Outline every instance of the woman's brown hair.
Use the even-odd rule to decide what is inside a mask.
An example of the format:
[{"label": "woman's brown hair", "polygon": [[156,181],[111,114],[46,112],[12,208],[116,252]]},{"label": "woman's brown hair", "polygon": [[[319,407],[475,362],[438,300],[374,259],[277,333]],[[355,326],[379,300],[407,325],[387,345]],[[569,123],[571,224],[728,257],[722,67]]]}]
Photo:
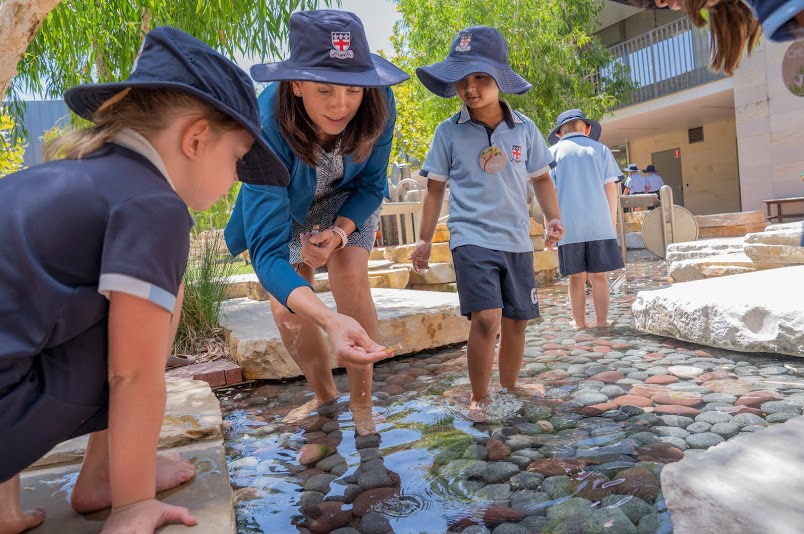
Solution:
[{"label": "woman's brown hair", "polygon": [[[730,76],[738,66],[745,52],[751,53],[757,44],[762,33],[760,24],[748,6],[740,0],[721,0],[715,5],[707,8],[707,0],[684,0],[684,7],[689,19],[698,27],[709,25],[711,37],[711,58],[710,67],[716,71],[721,71]],[[703,10],[708,11],[708,17],[704,17]]]},{"label": "woman's brown hair", "polygon": [[124,129],[131,129],[146,137],[167,128],[178,116],[196,114],[208,120],[213,133],[221,133],[228,130],[235,130],[242,127],[228,115],[211,107],[192,96],[178,91],[129,88],[121,91],[101,105],[94,115],[91,126],[72,130],[46,142],[44,149],[45,160],[60,158],[78,159],[93,152],[109,141],[112,136]]},{"label": "woman's brown hair", "polygon": [[[340,135],[340,153],[349,156],[356,162],[365,161],[370,155],[378,138],[382,133],[390,116],[389,104],[382,89],[365,87],[362,101],[355,116]],[[291,82],[280,82],[277,93],[275,110],[277,122],[280,132],[291,149],[305,163],[313,167],[317,166],[318,152],[321,145],[316,126],[305,111],[302,99],[297,97],[293,93]]]}]

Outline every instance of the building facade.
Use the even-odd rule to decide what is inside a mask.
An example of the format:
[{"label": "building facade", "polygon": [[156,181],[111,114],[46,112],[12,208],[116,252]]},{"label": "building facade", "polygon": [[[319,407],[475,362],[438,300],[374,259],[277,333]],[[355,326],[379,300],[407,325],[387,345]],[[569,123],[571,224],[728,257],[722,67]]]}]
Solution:
[{"label": "building facade", "polygon": [[743,60],[733,77],[725,77],[708,71],[709,49],[708,31],[692,27],[683,14],[667,10],[639,10],[607,1],[601,16],[602,27],[597,36],[611,49],[614,60],[628,65],[633,80],[638,87],[631,99],[604,117],[602,141],[617,151],[623,163],[636,163],[642,168],[652,163],[674,192],[674,202],[684,206],[696,215],[766,209],[762,199],[801,196],[804,190],[801,174],[804,169],[804,98],[796,96],[785,87],[781,73],[783,59],[791,44],[762,41],[757,49]]}]

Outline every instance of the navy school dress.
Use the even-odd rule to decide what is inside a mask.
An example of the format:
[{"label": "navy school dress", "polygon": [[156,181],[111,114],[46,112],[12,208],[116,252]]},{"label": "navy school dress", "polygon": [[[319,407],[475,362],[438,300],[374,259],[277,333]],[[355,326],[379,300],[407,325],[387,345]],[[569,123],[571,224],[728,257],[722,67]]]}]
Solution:
[{"label": "navy school dress", "polygon": [[116,290],[142,297],[172,311],[187,261],[192,220],[185,204],[153,163],[139,153],[116,144],[108,144],[81,160],[56,160],[0,178],[0,380],[0,483],[9,479],[66,439],[106,428],[109,396],[107,377],[107,337],[108,294]]}]

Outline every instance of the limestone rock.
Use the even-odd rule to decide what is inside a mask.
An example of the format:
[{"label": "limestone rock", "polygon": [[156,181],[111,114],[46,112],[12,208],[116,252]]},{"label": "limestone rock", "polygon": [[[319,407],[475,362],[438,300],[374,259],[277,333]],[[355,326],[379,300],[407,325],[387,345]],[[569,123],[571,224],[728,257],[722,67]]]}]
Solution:
[{"label": "limestone rock", "polygon": [[[797,417],[782,424],[772,426],[764,431],[745,435],[713,447],[701,454],[687,455],[680,461],[666,465],[661,474],[661,488],[670,511],[674,531],[678,534],[696,534],[704,532],[716,534],[730,534],[740,532],[797,532],[804,523],[804,508],[791,504],[804,493],[804,481],[801,477],[788,475],[804,469],[804,450],[800,445],[804,429],[804,417]],[[780,465],[786,474],[780,475]]]},{"label": "limestone rock", "polygon": [[[457,295],[453,293],[388,289],[373,289],[372,294],[379,317],[379,342],[389,346],[402,347],[395,354],[400,355],[465,341],[468,337],[469,321],[460,315]],[[301,376],[301,372],[284,347],[267,303],[241,299],[225,301],[221,310],[220,321],[235,360],[242,368],[244,379],[281,379]],[[330,292],[318,295],[325,304],[334,309],[334,300]],[[335,367],[334,358],[330,358],[330,366]]]},{"label": "limestone rock", "polygon": [[[186,380],[169,380],[167,384],[167,399],[164,420],[159,440],[159,449],[185,446],[200,441],[223,440],[222,421],[219,402],[208,384],[204,381]],[[48,468],[82,461],[88,437],[82,436],[61,443],[32,465],[30,469]]]},{"label": "limestone rock", "polygon": [[448,243],[450,239],[450,233],[446,223],[438,223],[432,240],[433,243]]},{"label": "limestone rock", "polygon": [[726,213],[694,216],[699,228],[699,238],[716,237],[740,237],[752,232],[762,232],[769,224],[766,220],[764,214],[760,211],[750,211],[746,212]]},{"label": "limestone rock", "polygon": [[[410,262],[410,256],[415,247],[414,243],[409,245],[401,245],[393,247],[386,247],[385,252],[385,257],[390,261],[397,263],[401,263]],[[430,262],[437,263],[452,263],[452,256],[449,247],[449,243],[434,243],[432,245]]]},{"label": "limestone rock", "polygon": [[554,270],[558,268],[558,256],[557,251],[551,250],[538,250],[534,252],[534,272],[549,271]]},{"label": "limestone rock", "polygon": [[632,307],[632,326],[641,331],[715,347],[746,352],[767,352],[804,356],[804,314],[802,310],[804,299],[804,265],[676,284],[648,291],[640,291]]},{"label": "limestone rock", "polygon": [[442,284],[455,282],[456,279],[454,266],[450,263],[429,263],[429,269],[423,272],[417,272],[411,268],[409,281],[411,285],[434,284]]},{"label": "limestone rock", "polygon": [[756,263],[743,253],[733,253],[723,255],[702,257],[671,262],[668,267],[668,273],[674,282],[683,282],[743,273],[786,266],[778,263]]},{"label": "limestone rock", "polygon": [[369,271],[369,281],[372,288],[404,289],[408,285],[410,276],[410,270],[404,266],[381,270],[373,270]]},{"label": "limestone rock", "polygon": [[666,260],[670,262],[714,256],[722,256],[730,254],[743,254],[743,238],[735,237],[729,237],[727,238],[721,238],[701,239],[693,241],[668,244]]},{"label": "limestone rock", "polygon": [[779,225],[775,228],[770,227],[764,232],[749,234],[745,236],[744,251],[749,257],[758,262],[769,262],[789,264],[804,264],[804,247],[800,247],[801,231],[801,223],[788,226]]}]

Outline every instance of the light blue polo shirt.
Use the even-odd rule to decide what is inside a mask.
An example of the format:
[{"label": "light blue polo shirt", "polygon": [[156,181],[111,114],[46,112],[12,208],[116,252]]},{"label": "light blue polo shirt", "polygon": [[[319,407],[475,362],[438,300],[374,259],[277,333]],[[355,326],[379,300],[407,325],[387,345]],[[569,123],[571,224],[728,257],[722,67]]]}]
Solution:
[{"label": "light blue polo shirt", "polygon": [[[428,179],[450,183],[450,212],[448,226],[450,233],[450,249],[465,245],[473,245],[506,252],[532,252],[533,246],[529,236],[530,218],[527,203],[527,180],[548,172],[553,159],[541,133],[532,121],[520,113],[512,110],[506,101],[501,100],[505,118],[493,131],[485,125],[473,120],[466,106],[462,106],[460,113],[442,122],[436,129],[432,143],[421,172]],[[508,159],[506,166],[498,173],[487,173],[480,167],[480,153],[491,144],[499,148]]]},{"label": "light blue polo shirt", "polygon": [[660,188],[664,185],[664,181],[659,175],[655,173],[651,173],[645,177],[645,181],[648,187],[648,192],[658,192]]},{"label": "light blue polo shirt", "polygon": [[564,236],[558,245],[562,245],[615,238],[615,231],[604,187],[606,183],[617,181],[622,172],[609,148],[581,133],[569,133],[549,149],[556,160],[556,166],[551,171],[551,176],[556,186],[562,223],[565,231]]},{"label": "light blue polo shirt", "polygon": [[644,176],[638,172],[634,173],[627,178],[625,183],[625,187],[629,188],[629,194],[645,194],[645,189],[646,181]]}]

